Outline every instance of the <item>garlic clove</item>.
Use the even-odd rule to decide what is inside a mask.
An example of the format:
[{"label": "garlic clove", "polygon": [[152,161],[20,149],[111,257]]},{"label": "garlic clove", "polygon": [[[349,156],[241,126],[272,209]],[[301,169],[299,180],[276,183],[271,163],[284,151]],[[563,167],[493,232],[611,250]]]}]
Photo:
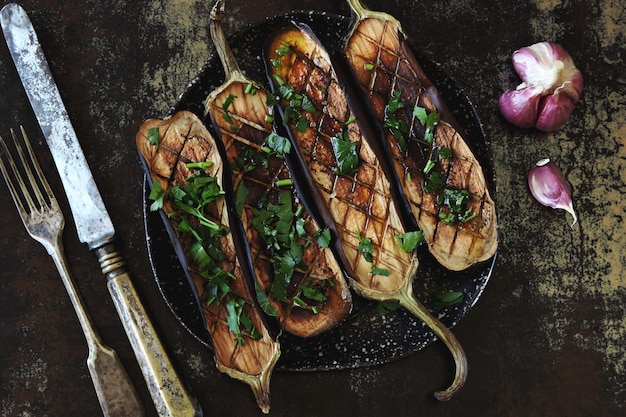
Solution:
[{"label": "garlic clove", "polygon": [[538,113],[538,117],[535,125],[538,130],[549,132],[559,129],[563,126],[572,114],[574,106],[574,102],[570,96],[565,93],[556,93],[543,99]]},{"label": "garlic clove", "polygon": [[539,102],[542,90],[541,87],[534,86],[506,92],[500,96],[498,104],[502,115],[511,123],[519,127],[527,128],[535,126],[538,115],[539,107]]},{"label": "garlic clove", "polygon": [[548,158],[546,158],[537,162],[535,166],[529,171],[528,178],[528,184],[531,193],[536,200],[543,205],[555,209],[563,209],[570,213],[573,217],[572,228],[577,221],[577,218],[571,197],[571,187],[565,176],[557,165]]}]

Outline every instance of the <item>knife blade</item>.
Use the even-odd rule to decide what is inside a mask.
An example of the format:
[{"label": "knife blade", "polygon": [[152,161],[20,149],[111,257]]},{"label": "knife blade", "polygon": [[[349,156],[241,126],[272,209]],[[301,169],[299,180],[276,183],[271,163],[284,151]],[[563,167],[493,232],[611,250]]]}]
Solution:
[{"label": "knife blade", "polygon": [[109,291],[142,372],[145,381],[159,415],[175,417],[188,416],[202,416],[202,412],[195,398],[191,396],[178,376],[138,295],[126,269],[124,257],[115,247],[115,230],[89,167],[30,19],[22,7],[13,2],[3,7],[0,13],[0,23],[11,55],[31,105],[52,155],[66,193],[80,242],[86,243],[98,259],[103,273],[106,277]]}]

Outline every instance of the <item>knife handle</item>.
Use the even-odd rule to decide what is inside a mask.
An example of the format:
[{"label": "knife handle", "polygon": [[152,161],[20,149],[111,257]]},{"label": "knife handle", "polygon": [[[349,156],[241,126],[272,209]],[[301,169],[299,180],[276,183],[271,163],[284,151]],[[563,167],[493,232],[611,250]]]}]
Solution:
[{"label": "knife handle", "polygon": [[108,280],[107,286],[144,377],[147,386],[159,416],[164,417],[202,417],[202,412],[198,403],[187,391],[179,378],[158,337],[157,333],[146,312],[136,291],[128,273],[124,269],[125,261],[114,245],[109,243],[95,250],[102,270]]}]

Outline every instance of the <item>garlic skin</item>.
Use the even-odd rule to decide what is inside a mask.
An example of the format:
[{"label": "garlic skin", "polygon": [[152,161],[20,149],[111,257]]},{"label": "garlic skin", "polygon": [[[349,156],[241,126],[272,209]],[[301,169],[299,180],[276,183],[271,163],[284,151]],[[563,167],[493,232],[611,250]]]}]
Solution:
[{"label": "garlic skin", "polygon": [[513,91],[507,91],[500,97],[498,102],[501,113],[509,122],[519,127],[535,127],[540,130],[548,132],[556,130],[563,126],[571,115],[575,104],[580,98],[584,84],[582,74],[575,66],[571,57],[567,51],[558,44],[547,42],[542,42],[522,48],[514,52],[512,56],[513,67],[523,82]]},{"label": "garlic skin", "polygon": [[563,209],[570,213],[573,217],[573,222],[570,226],[572,228],[577,221],[577,217],[573,205],[571,197],[571,187],[565,176],[557,165],[548,158],[546,158],[537,162],[535,166],[529,171],[528,178],[528,184],[531,193],[536,200],[543,205],[555,209]]}]

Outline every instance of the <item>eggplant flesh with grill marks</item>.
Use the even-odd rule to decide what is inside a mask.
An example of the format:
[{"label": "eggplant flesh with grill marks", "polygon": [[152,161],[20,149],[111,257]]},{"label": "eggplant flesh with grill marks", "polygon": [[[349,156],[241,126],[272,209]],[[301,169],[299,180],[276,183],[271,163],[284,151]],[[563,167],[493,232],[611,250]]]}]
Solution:
[{"label": "eggplant flesh with grill marks", "polygon": [[272,110],[267,103],[267,93],[259,84],[245,77],[241,71],[224,36],[221,21],[224,10],[224,1],[218,1],[213,8],[210,25],[212,37],[226,73],[226,82],[209,94],[205,104],[207,112],[219,130],[232,176],[233,192],[238,198],[237,208],[250,249],[251,263],[258,283],[273,307],[265,309],[272,315],[276,315],[284,330],[299,337],[311,337],[334,327],[348,316],[351,309],[351,296],[346,279],[331,249],[318,243],[318,236],[322,231],[301,202],[282,150],[276,151],[268,146],[268,138],[288,141],[273,134]]},{"label": "eggplant flesh with grill marks", "polygon": [[[271,373],[280,354],[279,344],[270,333],[262,311],[256,301],[254,287],[249,277],[245,277],[241,265],[244,261],[236,247],[230,229],[229,211],[223,195],[204,206],[203,213],[207,223],[224,230],[217,238],[220,254],[215,256],[217,266],[209,272],[197,263],[197,258],[191,255],[195,238],[189,227],[199,234],[203,234],[198,218],[181,211],[176,204],[171,193],[184,187],[195,178],[214,178],[218,187],[222,189],[223,165],[212,136],[197,116],[187,111],[181,111],[166,119],[151,119],[144,122],[136,136],[136,143],[152,181],[153,190],[158,186],[163,192],[163,212],[167,214],[166,222],[180,259],[195,286],[208,332],[215,354],[216,364],[219,370],[250,385],[262,410],[267,413],[269,409],[269,382]],[[256,335],[245,331],[235,335],[230,322],[233,318],[231,309],[241,309],[242,322],[247,317]],[[232,279],[226,279],[229,290],[228,294],[221,294],[210,283],[219,273],[229,275]],[[189,163],[207,163],[201,168],[195,168]],[[210,302],[215,296],[219,299]]]},{"label": "eggplant flesh with grill marks", "polygon": [[293,23],[273,35],[265,48],[265,60],[274,91],[282,98],[280,106],[284,121],[287,125],[300,163],[306,168],[312,198],[325,225],[329,226],[337,238],[337,250],[351,280],[352,287],[363,296],[376,300],[395,300],[428,325],[450,350],[455,361],[456,370],[453,382],[446,390],[437,392],[435,396],[442,400],[447,400],[462,387],[466,378],[467,362],[462,348],[452,333],[413,296],[413,282],[418,266],[416,251],[405,252],[397,241],[406,233],[390,190],[390,183],[384,172],[378,157],[360,127],[360,120],[355,120],[345,91],[340,84],[327,52],[307,25]]},{"label": "eggplant flesh with grill marks", "polygon": [[[445,267],[452,270],[462,270],[478,262],[487,260],[495,254],[498,244],[498,230],[495,205],[490,195],[482,168],[461,134],[457,124],[407,44],[399,21],[386,13],[367,10],[358,0],[348,0],[358,18],[345,44],[344,52],[358,83],[367,96],[376,119],[383,125],[392,117],[407,128],[399,135],[386,125],[386,146],[399,181],[419,227],[423,231],[431,253]],[[412,111],[417,105],[428,113],[437,112],[441,118],[434,128],[432,139],[427,139],[426,127]],[[455,215],[443,192],[458,195],[458,191],[468,191],[465,202]],[[440,177],[443,185],[434,189],[427,186],[432,175]],[[401,105],[395,114],[388,114],[390,104],[394,100]],[[443,158],[441,149],[452,152]]]},{"label": "eggplant flesh with grill marks", "polygon": [[[302,110],[299,117],[306,118],[306,129],[301,119],[299,128],[296,122],[288,120],[290,133],[301,161],[308,169],[318,202],[317,207],[330,215],[330,221],[324,221],[335,229],[341,245],[345,267],[359,288],[384,293],[391,293],[401,290],[407,280],[413,279],[417,265],[417,259],[414,253],[405,253],[397,243],[396,237],[406,233],[390,193],[390,185],[373,150],[362,133],[357,121],[352,122],[353,115],[348,105],[345,93],[336,76],[328,54],[307,26],[293,24],[273,37],[266,50],[273,75],[275,91],[282,87],[293,90],[293,94],[305,97],[315,106],[311,111]],[[354,152],[358,157],[358,170],[348,174],[337,173],[338,165],[332,139],[339,136],[353,144]],[[371,239],[373,247],[371,259],[358,248],[364,239]],[[283,114],[298,110],[287,99],[282,104]],[[372,266],[389,271],[388,275],[372,274]]]}]

